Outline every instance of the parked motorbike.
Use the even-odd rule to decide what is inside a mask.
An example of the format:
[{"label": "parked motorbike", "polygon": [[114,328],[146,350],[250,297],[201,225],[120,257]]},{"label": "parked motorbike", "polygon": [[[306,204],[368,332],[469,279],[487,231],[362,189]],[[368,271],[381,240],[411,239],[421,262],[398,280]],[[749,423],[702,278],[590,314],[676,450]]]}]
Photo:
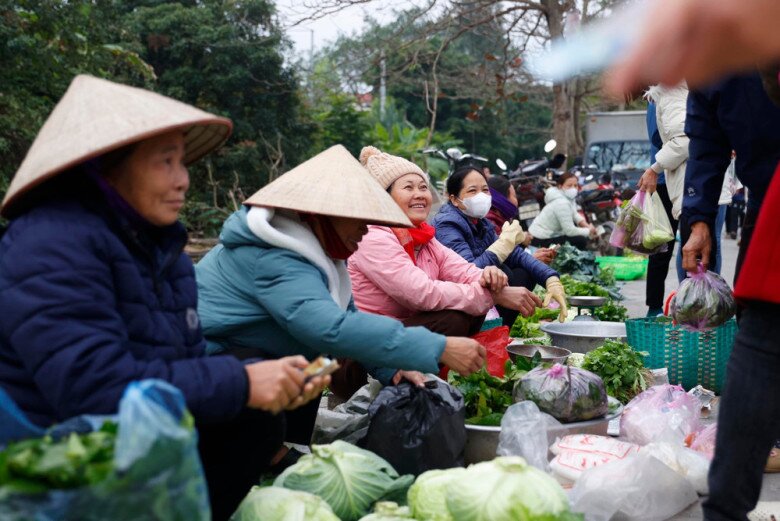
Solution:
[{"label": "parked motorbike", "polygon": [[[545,203],[545,190],[554,185],[560,170],[566,160],[566,156],[562,154],[557,154],[551,158],[527,161],[522,162],[517,169],[509,174],[510,181],[515,188],[519,206],[519,217],[523,226],[527,229],[530,225],[534,218],[538,216]],[[558,146],[556,140],[550,140],[545,145],[544,151],[549,154]]]},{"label": "parked motorbike", "polygon": [[436,156],[448,162],[448,177],[452,175],[457,169],[467,165],[473,166],[480,171],[485,166],[489,164],[488,158],[475,154],[467,153],[463,153],[460,149],[453,147],[443,150],[434,147],[422,149],[422,153]]},{"label": "parked motorbike", "polygon": [[621,202],[618,192],[610,185],[602,184],[593,189],[583,190],[577,197],[577,203],[581,214],[589,224],[597,228],[597,238],[589,242],[589,248],[605,256],[619,255],[619,251],[614,247],[610,245],[609,240],[614,229]]}]

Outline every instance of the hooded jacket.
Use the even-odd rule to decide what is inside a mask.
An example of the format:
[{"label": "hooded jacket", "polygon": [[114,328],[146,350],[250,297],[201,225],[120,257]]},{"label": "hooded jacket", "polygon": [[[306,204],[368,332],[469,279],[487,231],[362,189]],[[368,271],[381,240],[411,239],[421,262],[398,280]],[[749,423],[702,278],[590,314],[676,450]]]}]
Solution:
[{"label": "hooded jacket", "polygon": [[493,305],[492,293],[480,285],[481,270],[438,242],[435,238],[420,248],[416,255],[415,265],[391,229],[383,226],[369,226],[369,232],[360,243],[358,250],[348,259],[348,270],[352,281],[355,300],[358,308],[367,312],[403,319],[423,312],[445,310],[459,310],[475,316],[484,315]]},{"label": "hooded jacket", "polygon": [[[344,286],[350,282],[343,261],[334,261],[326,257],[308,226],[300,222],[295,213],[256,208],[251,210],[266,219],[266,225],[256,221],[253,232],[248,222],[249,208],[243,207],[227,219],[220,236],[221,243],[209,252],[196,266],[201,318],[209,352],[219,352],[227,348],[256,348],[259,356],[274,358],[299,354],[311,360],[322,353],[352,359],[363,363],[375,377],[386,384],[398,369],[438,373],[438,361],[444,349],[445,338],[422,327],[405,328],[400,322],[390,318],[358,312],[350,298],[343,300]],[[269,229],[274,230],[262,240],[255,231],[267,234]],[[331,266],[322,264],[324,258]]]},{"label": "hooded jacket", "polygon": [[163,379],[181,390],[190,411],[198,421],[224,421],[238,414],[246,404],[249,389],[244,366],[235,358],[226,356],[207,358],[197,311],[197,292],[191,260],[182,252],[187,237],[182,224],[148,230],[131,227],[126,219],[108,207],[101,193],[82,176],[75,179],[63,175],[53,197],[13,220],[0,246],[0,384],[34,423],[44,427],[80,414],[115,414],[121,397],[129,382],[150,378]]},{"label": "hooded jacket", "polygon": [[577,212],[573,203],[558,187],[550,187],[545,194],[545,206],[529,227],[529,232],[533,237],[541,239],[550,239],[565,236],[574,237],[578,236],[589,237],[589,230],[575,225],[582,218]]},{"label": "hooded jacket", "polygon": [[[446,203],[432,221],[436,229],[436,238],[445,246],[453,250],[467,261],[473,263],[480,268],[488,266],[501,266],[497,256],[486,249],[499,238],[491,222],[484,218],[474,221],[450,203]],[[556,272],[549,267],[526,252],[522,247],[518,246],[506,260],[503,264],[512,270],[518,268],[526,270],[538,284],[543,285],[549,277],[558,276]]]}]

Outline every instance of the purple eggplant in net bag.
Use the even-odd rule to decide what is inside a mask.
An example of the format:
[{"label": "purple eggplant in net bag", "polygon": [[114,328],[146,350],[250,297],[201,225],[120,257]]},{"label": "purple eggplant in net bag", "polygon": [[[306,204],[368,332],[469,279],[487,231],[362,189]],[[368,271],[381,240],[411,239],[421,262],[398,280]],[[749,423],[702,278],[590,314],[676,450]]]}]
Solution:
[{"label": "purple eggplant in net bag", "polygon": [[690,274],[680,285],[671,303],[670,314],[677,324],[691,331],[705,331],[722,325],[736,314],[736,303],[732,290],[728,284],[721,276],[714,272],[705,270],[703,266],[699,264],[696,272]]}]

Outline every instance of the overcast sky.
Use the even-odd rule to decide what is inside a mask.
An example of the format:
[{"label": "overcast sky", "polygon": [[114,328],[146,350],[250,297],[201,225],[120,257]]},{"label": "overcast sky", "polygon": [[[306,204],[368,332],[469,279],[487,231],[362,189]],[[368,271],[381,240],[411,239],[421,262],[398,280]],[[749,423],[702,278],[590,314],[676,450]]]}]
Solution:
[{"label": "overcast sky", "polygon": [[305,17],[315,11],[310,7],[317,4],[316,0],[277,0],[277,5],[287,36],[293,42],[296,54],[302,56],[307,56],[310,51],[313,37],[314,51],[318,50],[328,43],[334,41],[341,35],[348,35],[360,31],[364,25],[363,21],[367,13],[384,23],[393,19],[393,10],[402,10],[421,2],[412,0],[396,0],[391,2],[384,0],[375,0],[365,5],[359,5],[348,7],[326,17],[312,22],[307,22],[291,27],[292,23]]}]

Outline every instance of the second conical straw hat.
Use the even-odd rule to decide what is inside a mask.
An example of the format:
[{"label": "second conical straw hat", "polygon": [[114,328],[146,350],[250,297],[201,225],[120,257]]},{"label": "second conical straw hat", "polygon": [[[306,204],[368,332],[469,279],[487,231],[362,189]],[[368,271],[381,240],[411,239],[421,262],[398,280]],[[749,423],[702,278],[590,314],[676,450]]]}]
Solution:
[{"label": "second conical straw hat", "polygon": [[370,223],[397,226],[412,227],[411,223],[406,215],[391,197],[348,150],[340,145],[336,145],[315,156],[281,176],[254,194],[245,201],[247,205],[286,209],[307,213],[364,220]]}]

